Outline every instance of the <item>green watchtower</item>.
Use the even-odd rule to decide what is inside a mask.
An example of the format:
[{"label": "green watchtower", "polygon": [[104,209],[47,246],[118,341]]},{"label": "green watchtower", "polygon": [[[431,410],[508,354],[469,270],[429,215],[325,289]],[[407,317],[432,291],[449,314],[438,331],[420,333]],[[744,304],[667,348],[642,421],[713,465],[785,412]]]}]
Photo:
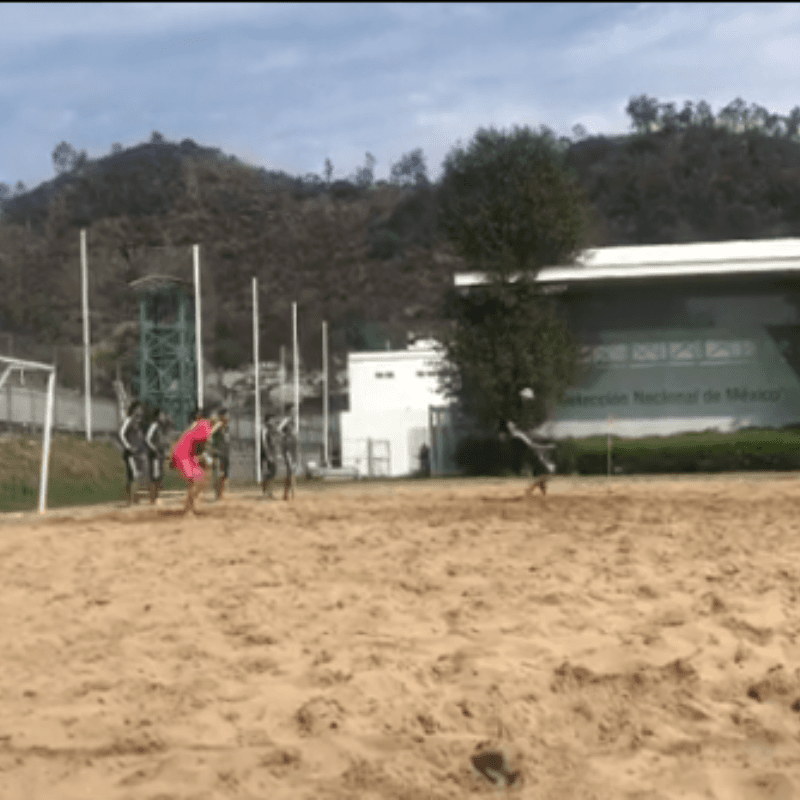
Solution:
[{"label": "green watchtower", "polygon": [[137,399],[167,411],[179,428],[185,427],[196,404],[196,368],[194,307],[188,283],[170,276],[152,275],[134,281],[130,284],[139,295],[139,313],[140,337]]}]

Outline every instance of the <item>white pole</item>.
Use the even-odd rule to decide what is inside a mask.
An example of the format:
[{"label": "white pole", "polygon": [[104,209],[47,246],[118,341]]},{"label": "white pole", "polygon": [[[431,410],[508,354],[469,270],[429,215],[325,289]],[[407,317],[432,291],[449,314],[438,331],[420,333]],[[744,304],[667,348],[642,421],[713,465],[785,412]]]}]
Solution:
[{"label": "white pole", "polygon": [[324,467],[329,467],[329,426],[328,415],[329,411],[328,406],[329,399],[328,376],[327,328],[327,321],[322,321],[322,344],[323,366],[323,439]]},{"label": "white pole", "polygon": [[258,297],[257,278],[253,277],[252,281],[253,303],[253,340],[255,395],[254,420],[255,465],[257,482],[260,486],[262,480],[260,452],[260,425],[261,415],[259,361],[259,320]]},{"label": "white pole", "polygon": [[88,442],[92,442],[91,397],[90,346],[89,314],[88,309],[88,273],[87,260],[86,229],[80,229],[80,249],[82,293],[83,331],[84,361],[85,416],[86,438]]},{"label": "white pole", "polygon": [[49,462],[51,442],[51,435],[55,389],[55,380],[56,376],[55,369],[52,369],[48,377],[46,407],[43,436],[42,457],[40,476],[39,513],[44,513],[46,508],[48,482]]},{"label": "white pole", "polygon": [[203,387],[202,335],[201,320],[201,298],[200,279],[199,252],[200,246],[196,243],[193,247],[194,284],[195,294],[195,327],[196,349],[197,381],[197,403],[198,407],[202,407],[204,402]]},{"label": "white pole", "polygon": [[299,365],[298,344],[297,321],[297,302],[292,302],[293,345],[294,392],[294,426],[296,450],[296,469],[299,469],[300,463],[299,421]]},{"label": "white pole", "polygon": [[286,378],[285,355],[285,348],[282,344],[280,347],[280,373],[279,377],[280,385],[280,398],[279,402],[280,408],[280,416],[283,416],[285,408],[285,390]]}]

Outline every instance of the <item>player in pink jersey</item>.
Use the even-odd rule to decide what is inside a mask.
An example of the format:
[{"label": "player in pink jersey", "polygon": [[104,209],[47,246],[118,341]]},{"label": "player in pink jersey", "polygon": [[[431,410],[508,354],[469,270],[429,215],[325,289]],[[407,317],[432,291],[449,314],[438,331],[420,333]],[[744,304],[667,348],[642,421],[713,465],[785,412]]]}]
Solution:
[{"label": "player in pink jersey", "polygon": [[191,509],[196,514],[195,501],[208,484],[208,475],[201,465],[200,458],[194,454],[197,447],[208,440],[223,423],[214,415],[210,415],[205,411],[200,411],[196,420],[181,436],[172,451],[172,464],[178,471],[187,483],[187,496],[183,511],[185,513]]}]

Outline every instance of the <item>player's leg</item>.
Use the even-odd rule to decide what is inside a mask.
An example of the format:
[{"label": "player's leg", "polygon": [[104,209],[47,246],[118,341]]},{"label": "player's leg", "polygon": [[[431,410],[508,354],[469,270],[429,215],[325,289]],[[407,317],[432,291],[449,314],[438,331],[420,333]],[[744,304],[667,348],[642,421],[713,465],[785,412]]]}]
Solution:
[{"label": "player's leg", "polygon": [[126,494],[127,504],[130,505],[137,500],[136,493],[136,488],[138,480],[138,474],[136,460],[133,453],[127,451],[124,455],[124,460],[126,472]]},{"label": "player's leg", "polygon": [[150,496],[150,502],[152,506],[157,502],[158,496],[161,486],[162,476],[161,472],[163,467],[161,459],[158,454],[150,453],[148,455],[150,484],[149,482]]},{"label": "player's leg", "polygon": [[214,490],[215,500],[219,501],[219,491],[221,470],[220,459],[219,455],[215,455],[212,462],[211,471],[211,483]]},{"label": "player's leg", "polygon": [[273,499],[272,489],[270,485],[277,472],[275,460],[271,459],[262,460],[262,495],[268,495],[270,499]]},{"label": "player's leg", "polygon": [[199,495],[205,487],[204,481],[206,474],[195,458],[189,458],[178,461],[177,468],[187,485],[187,493],[182,511],[184,515],[191,510],[196,512],[196,503]]},{"label": "player's leg", "polygon": [[295,493],[294,480],[294,473],[293,466],[289,458],[285,458],[285,467],[286,473],[284,487],[284,500],[289,500],[290,494],[293,499]]},{"label": "player's leg", "polygon": [[547,487],[547,480],[550,471],[548,467],[546,471],[541,468],[549,466],[543,462],[539,453],[530,448],[526,448],[526,458],[530,466],[532,480],[526,491],[526,496],[531,497],[537,488],[541,491],[542,495],[546,495]]},{"label": "player's leg", "polygon": [[215,484],[216,498],[218,501],[222,499],[224,492],[226,480],[228,476],[229,464],[229,457],[224,456],[220,456],[217,461],[218,476]]}]

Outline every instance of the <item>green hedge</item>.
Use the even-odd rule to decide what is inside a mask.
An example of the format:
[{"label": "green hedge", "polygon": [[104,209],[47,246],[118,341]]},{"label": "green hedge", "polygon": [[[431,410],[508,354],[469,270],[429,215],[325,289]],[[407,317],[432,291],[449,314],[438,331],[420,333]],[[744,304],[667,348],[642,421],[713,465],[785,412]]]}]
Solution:
[{"label": "green hedge", "polygon": [[[669,437],[653,437],[635,440],[612,437],[612,470],[617,474],[650,474],[765,470],[776,471],[800,469],[800,430],[787,428],[782,430],[762,430],[750,429],[728,434],[712,432],[683,434]],[[455,455],[457,467],[467,475],[496,475],[519,474],[524,462],[524,445],[514,440],[503,441],[489,437],[468,437],[460,442]],[[607,439],[604,435],[582,439],[569,439],[558,442],[554,452],[559,474],[607,474]]]}]

